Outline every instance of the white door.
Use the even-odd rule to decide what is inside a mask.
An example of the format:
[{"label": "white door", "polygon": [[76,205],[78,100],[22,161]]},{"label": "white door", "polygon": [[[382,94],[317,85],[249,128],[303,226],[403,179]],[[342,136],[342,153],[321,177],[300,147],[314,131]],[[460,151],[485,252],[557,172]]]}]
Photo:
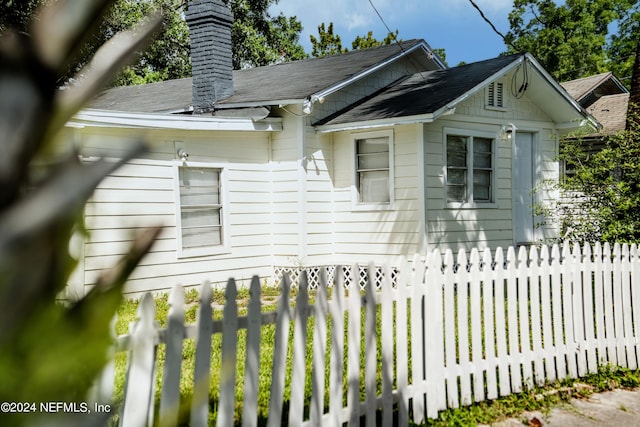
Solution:
[{"label": "white door", "polygon": [[513,198],[513,225],[514,243],[518,244],[534,242],[534,217],[533,213],[534,201],[533,193],[535,182],[533,164],[533,154],[534,150],[533,143],[534,139],[532,133],[516,132],[516,136],[513,148],[512,190]]}]

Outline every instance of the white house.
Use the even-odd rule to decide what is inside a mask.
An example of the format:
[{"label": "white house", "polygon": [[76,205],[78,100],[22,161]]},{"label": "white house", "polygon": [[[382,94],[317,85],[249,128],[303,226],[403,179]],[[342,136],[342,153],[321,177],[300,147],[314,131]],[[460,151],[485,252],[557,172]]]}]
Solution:
[{"label": "white house", "polygon": [[86,224],[91,235],[76,248],[81,265],[68,290],[82,294],[103,268],[110,266],[126,251],[134,230],[152,224],[164,224],[163,235],[133,274],[125,290],[130,293],[167,289],[175,284],[196,285],[206,279],[221,284],[230,276],[246,279],[256,272],[269,279],[276,266],[320,266],[372,261],[396,263],[400,257],[434,248],[491,247],[528,243],[554,235],[555,229],[537,227],[531,206],[555,195],[530,191],[542,180],[558,178],[558,136],[594,121],[528,53],[506,56],[448,69],[424,40],[415,40],[339,55],[237,71],[231,71],[230,34],[231,14],[221,1],[199,0],[190,2],[187,18],[191,31],[194,78],[107,90],[68,124],[67,135],[87,162],[98,157],[117,158],[134,140],[147,140],[151,150],[115,172],[99,186],[86,208]]}]

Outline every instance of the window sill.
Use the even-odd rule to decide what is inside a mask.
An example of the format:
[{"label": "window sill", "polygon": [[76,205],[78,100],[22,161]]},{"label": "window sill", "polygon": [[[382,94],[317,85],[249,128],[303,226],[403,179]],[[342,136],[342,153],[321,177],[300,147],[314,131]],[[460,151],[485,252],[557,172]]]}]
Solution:
[{"label": "window sill", "polygon": [[180,259],[200,257],[215,256],[220,255],[231,254],[231,249],[227,246],[218,246],[214,247],[191,248],[187,249],[177,249],[177,258]]},{"label": "window sill", "polygon": [[495,202],[485,203],[476,203],[474,202],[468,203],[445,203],[445,209],[499,209],[499,204]]}]

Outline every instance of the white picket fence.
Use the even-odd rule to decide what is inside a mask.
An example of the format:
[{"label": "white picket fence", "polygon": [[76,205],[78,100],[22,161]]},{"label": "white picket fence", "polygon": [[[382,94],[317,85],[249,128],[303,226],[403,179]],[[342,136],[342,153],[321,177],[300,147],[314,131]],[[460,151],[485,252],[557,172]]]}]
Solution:
[{"label": "white picket fence", "polygon": [[[347,295],[339,273],[334,283],[321,284],[317,289],[314,304],[310,304],[306,286],[300,286],[293,308],[290,303],[288,282],[285,278],[276,312],[261,313],[259,279],[252,279],[247,316],[238,316],[235,280],[229,279],[222,320],[212,320],[211,287],[205,284],[201,289],[197,323],[184,325],[184,294],[178,286],[171,293],[167,328],[157,328],[152,296],[144,295],[139,306],[139,319],[130,334],[118,337],[118,351],[128,351],[125,397],[119,420],[121,426],[152,425],[154,418],[161,426],[177,426],[183,340],[195,338],[194,394],[191,403],[190,426],[209,426],[211,403],[216,426],[258,426],[259,413],[268,416],[267,426],[290,425],[360,425],[361,416],[366,418],[366,425],[403,425],[437,417],[439,411],[515,393],[549,381],[593,373],[604,363],[637,369],[640,355],[640,262],[637,246],[591,246],[524,248],[482,252],[432,253],[425,260],[415,259],[394,271],[386,269],[379,292],[371,285]],[[272,363],[260,367],[262,325],[275,324]],[[113,369],[107,369],[98,389],[103,402],[113,393]],[[270,376],[269,401],[258,407],[260,377]],[[222,333],[221,360],[212,364],[212,335]],[[237,360],[238,331],[246,328],[246,353],[243,360]],[[157,345],[165,343],[164,366],[156,366]],[[219,380],[219,394],[213,397],[209,392],[212,375]],[[161,385],[159,404],[154,412],[156,382]],[[244,378],[236,378],[236,365],[244,364]],[[236,403],[236,382],[242,390]],[[156,369],[162,371],[161,381],[156,379]]]}]

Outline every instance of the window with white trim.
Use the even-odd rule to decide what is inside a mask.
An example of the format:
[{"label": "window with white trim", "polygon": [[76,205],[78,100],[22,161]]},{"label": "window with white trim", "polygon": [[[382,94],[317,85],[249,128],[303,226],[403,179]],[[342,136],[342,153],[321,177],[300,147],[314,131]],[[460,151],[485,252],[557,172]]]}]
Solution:
[{"label": "window with white trim", "polygon": [[489,203],[493,202],[495,174],[495,164],[494,153],[495,139],[482,136],[466,135],[451,133],[446,135],[446,199],[448,204],[467,203]]},{"label": "window with white trim", "polygon": [[390,156],[390,138],[387,136],[362,138],[355,140],[356,148],[356,185],[359,204],[370,204],[387,205],[391,203],[391,179]]},{"label": "window with white trim", "polygon": [[486,91],[486,106],[494,108],[505,108],[504,99],[504,87],[503,83],[499,82],[492,82],[487,86]]},{"label": "window with white trim", "polygon": [[198,166],[182,164],[177,167],[178,206],[177,210],[178,234],[178,250],[182,256],[203,255],[217,252],[225,244],[223,231],[224,221],[224,215],[222,199],[222,181],[223,169],[207,166]]}]

